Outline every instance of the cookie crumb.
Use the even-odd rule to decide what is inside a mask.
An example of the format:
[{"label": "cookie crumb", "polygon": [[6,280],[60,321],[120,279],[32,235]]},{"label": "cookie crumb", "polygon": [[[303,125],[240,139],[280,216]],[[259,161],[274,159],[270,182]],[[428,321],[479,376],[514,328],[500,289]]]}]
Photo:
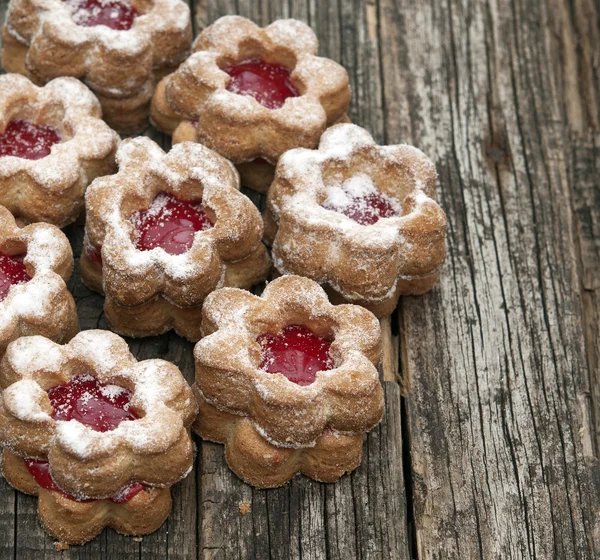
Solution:
[{"label": "cookie crumb", "polygon": [[64,542],[58,541],[54,543],[55,549],[58,551],[63,551],[69,549],[69,544],[68,544]]},{"label": "cookie crumb", "polygon": [[143,540],[144,539],[140,536],[136,536],[135,538],[134,536],[132,540],[135,542],[142,542]]},{"label": "cookie crumb", "polygon": [[245,515],[249,513],[251,508],[251,505],[249,501],[243,501],[239,503],[239,510],[242,515]]}]

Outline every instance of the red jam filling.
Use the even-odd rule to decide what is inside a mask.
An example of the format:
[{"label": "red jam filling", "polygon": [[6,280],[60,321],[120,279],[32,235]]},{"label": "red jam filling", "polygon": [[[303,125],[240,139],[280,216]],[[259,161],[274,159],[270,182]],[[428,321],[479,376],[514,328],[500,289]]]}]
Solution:
[{"label": "red jam filling", "polygon": [[82,375],[72,379],[67,383],[50,388],[47,392],[53,409],[52,417],[57,420],[66,421],[74,419],[96,431],[103,432],[114,430],[122,421],[139,419],[138,415],[130,406],[131,393],[127,389],[113,385],[102,384],[96,378],[89,375]]},{"label": "red jam filling", "polygon": [[68,5],[72,8],[72,18],[75,23],[80,26],[89,27],[103,25],[115,30],[130,30],[135,19],[139,14],[129,1],[125,0],[65,0]]},{"label": "red jam filling", "polygon": [[160,193],[148,209],[137,212],[131,219],[136,231],[134,241],[136,248],[143,251],[147,251],[159,247],[172,255],[182,254],[189,250],[193,243],[195,233],[212,228],[213,224],[207,216],[201,203],[180,200],[168,193]]},{"label": "red jam filling", "polygon": [[284,66],[267,63],[258,59],[252,58],[224,69],[231,78],[227,87],[230,92],[252,97],[259,103],[269,109],[279,109],[288,97],[297,97],[299,93],[290,80],[291,70]]},{"label": "red jam filling", "polygon": [[[48,461],[32,459],[25,459],[24,462],[29,472],[36,482],[40,487],[50,491],[58,492],[69,499],[75,501],[94,501],[92,500],[81,500],[62,491],[55,483],[50,473]],[[133,482],[123,488],[114,496],[108,499],[114,503],[119,504],[128,502],[146,487],[141,483]]]},{"label": "red jam filling", "polygon": [[388,197],[379,193],[371,193],[363,197],[352,199],[351,203],[340,208],[324,207],[334,210],[343,214],[360,224],[365,225],[371,225],[376,223],[382,218],[392,217],[397,215],[397,213]]},{"label": "red jam filling", "polygon": [[38,125],[26,120],[14,120],[9,122],[4,131],[0,136],[0,156],[13,156],[26,159],[37,160],[45,157],[49,155],[51,150],[51,146],[59,142],[61,138],[57,129],[53,127],[45,125]]},{"label": "red jam filling", "polygon": [[[130,406],[131,394],[127,389],[114,385],[101,384],[96,378],[89,375],[81,375],[72,379],[68,382],[48,389],[47,393],[53,410],[52,417],[57,420],[68,421],[74,419],[90,427],[96,431],[103,432],[115,429],[122,421],[139,419],[138,415]],[[68,498],[75,501],[81,501],[58,488],[51,475],[47,461],[32,459],[25,459],[25,465],[38,485],[46,490],[59,492]],[[109,500],[115,503],[124,503],[130,500],[146,487],[141,483],[133,482],[123,488]]]},{"label": "red jam filling", "polygon": [[11,256],[0,254],[0,301],[3,301],[7,296],[11,286],[25,283],[31,279],[29,275],[27,274],[24,262],[24,255]]},{"label": "red jam filling", "polygon": [[282,373],[286,378],[295,383],[303,386],[312,384],[315,380],[317,372],[332,369],[334,364],[329,352],[330,348],[330,343],[317,335],[307,328],[300,325],[287,325],[280,334],[265,334],[258,337],[257,341],[262,347],[262,357],[260,368],[269,373]]},{"label": "red jam filling", "polygon": [[361,174],[348,179],[338,186],[334,185],[327,188],[328,196],[322,207],[343,214],[361,225],[371,225],[376,223],[382,218],[387,218],[399,215],[400,211],[400,203],[378,190],[369,176]]},{"label": "red jam filling", "polygon": [[101,250],[101,246],[95,247],[90,244],[86,244],[86,253],[89,259],[94,262],[101,265],[102,263]]}]

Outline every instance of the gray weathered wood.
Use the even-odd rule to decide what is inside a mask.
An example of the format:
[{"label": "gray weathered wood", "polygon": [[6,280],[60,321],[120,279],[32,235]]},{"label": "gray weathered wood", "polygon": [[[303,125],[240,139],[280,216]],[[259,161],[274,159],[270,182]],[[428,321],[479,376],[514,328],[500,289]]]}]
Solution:
[{"label": "gray weathered wood", "polygon": [[589,441],[594,450],[594,454],[598,457],[600,446],[600,190],[599,186],[600,166],[600,135],[591,135],[587,138],[582,138],[576,135],[573,142],[572,173],[571,179],[574,187],[573,196],[573,204],[576,220],[576,236],[579,252],[581,289],[589,371],[589,394],[583,397],[591,399],[592,405],[590,409],[591,415],[589,419],[590,424],[595,427],[596,438]]},{"label": "gray weathered wood", "polygon": [[[448,259],[438,287],[424,298],[405,298],[401,307],[402,373],[411,389],[407,399],[413,492],[418,558],[596,558],[600,555],[598,457],[590,443],[593,433],[584,345],[570,201],[572,185],[569,172],[569,120],[564,112],[566,96],[575,94],[574,75],[565,76],[555,27],[576,43],[568,2],[474,1],[423,3],[381,1],[379,5],[387,132],[389,141],[411,141],[435,159],[440,175],[441,202],[449,217]],[[569,53],[581,65],[598,56],[597,44],[585,53]],[[597,30],[598,14],[588,2],[587,26]],[[591,123],[597,118],[597,106],[586,103]],[[570,89],[559,89],[560,79],[570,80]]]}]

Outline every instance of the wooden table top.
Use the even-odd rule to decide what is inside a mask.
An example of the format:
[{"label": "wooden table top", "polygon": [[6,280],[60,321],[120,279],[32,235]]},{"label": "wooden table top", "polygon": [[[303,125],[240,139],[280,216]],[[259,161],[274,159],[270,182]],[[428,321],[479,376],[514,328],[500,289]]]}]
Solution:
[{"label": "wooden table top", "polygon": [[[37,499],[18,493],[0,479],[0,559],[100,558],[239,559],[376,559],[381,558],[600,559],[600,188],[600,5],[593,0],[253,0],[202,0],[193,5],[196,32],[224,14],[240,13],[262,24],[287,16],[308,21],[321,41],[320,53],[341,62],[349,71],[353,93],[350,117],[381,142],[415,144],[433,159],[439,172],[438,199],[448,216],[448,255],[438,286],[427,296],[404,298],[393,316],[382,321],[386,349],[381,373],[385,389],[385,420],[365,438],[363,466],[335,484],[321,484],[300,476],[278,490],[256,490],[241,482],[226,467],[221,446],[197,441],[198,453],[193,473],[173,489],[174,506],[168,521],[156,533],[138,540],[107,530],[89,544],[59,552],[36,520]],[[175,362],[191,382],[193,375],[192,345],[173,334],[129,342],[138,359],[158,357]],[[77,302],[82,328],[106,328],[101,297],[83,287],[76,271],[69,285]],[[82,226],[67,228],[76,256],[82,251]],[[168,149],[170,141],[150,128],[146,133]],[[240,502],[250,503],[249,513],[240,513]],[[2,20],[8,2],[0,0]]]}]

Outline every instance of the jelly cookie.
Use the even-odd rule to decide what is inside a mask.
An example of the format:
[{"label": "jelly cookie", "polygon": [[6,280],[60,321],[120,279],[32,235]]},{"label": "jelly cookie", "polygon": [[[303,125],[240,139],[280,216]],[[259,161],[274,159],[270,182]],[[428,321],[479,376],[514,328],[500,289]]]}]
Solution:
[{"label": "jelly cookie", "polygon": [[63,227],[74,221],[83,210],[85,189],[95,177],[113,173],[116,168],[115,153],[121,138],[101,120],[101,110],[98,101],[87,87],[74,78],[58,78],[40,89],[26,78],[16,74],[0,75],[0,186],[0,204],[5,206],[17,217],[25,222],[44,221]]},{"label": "jelly cookie", "polygon": [[125,132],[137,131],[145,126],[155,82],[174,69],[187,57],[192,40],[191,18],[188,4],[180,0],[152,0],[145,2],[138,0],[11,0],[2,32],[4,46],[2,58],[6,71],[25,74],[41,85],[56,77],[71,76],[83,79],[100,99],[107,122],[116,129]]},{"label": "jelly cookie", "polygon": [[106,294],[105,312],[112,329],[129,336],[147,336],[159,334],[173,328],[181,335],[193,340],[200,339],[201,304],[210,292],[222,286],[249,288],[267,277],[271,263],[262,241],[263,224],[259,212],[250,200],[239,192],[239,176],[230,162],[200,144],[181,143],[166,154],[153,142],[145,137],[123,142],[117,156],[120,166],[118,174],[96,180],[86,194],[87,217],[85,246],[81,261],[81,274],[86,286]]},{"label": "jelly cookie", "polygon": [[151,120],[162,131],[173,135],[174,142],[190,140],[202,143],[234,162],[242,175],[242,184],[261,192],[267,191],[273,176],[273,166],[284,151],[298,147],[314,148],[325,128],[345,118],[351,95],[347,72],[334,61],[317,56],[318,42],[314,32],[302,22],[293,19],[279,20],[262,29],[249,20],[238,16],[224,16],[204,30],[195,41],[193,54],[172,74],[162,80],[153,98]]},{"label": "jelly cookie", "polygon": [[274,182],[269,192],[265,217],[266,238],[272,243],[274,265],[281,274],[297,274],[308,277],[326,286],[335,302],[344,301],[365,306],[378,316],[392,313],[401,294],[421,294],[431,289],[436,281],[445,257],[446,216],[434,199],[437,174],[434,165],[420,150],[408,145],[378,146],[366,130],[351,124],[340,124],[329,129],[323,134],[318,150],[297,149],[286,152],[279,161]]},{"label": "jelly cookie", "polygon": [[270,283],[261,298],[239,289],[225,288],[212,293],[204,304],[202,322],[203,339],[195,346],[196,381],[193,387],[202,412],[193,428],[203,438],[227,444],[226,456],[231,469],[252,485],[263,487],[281,485],[299,471],[320,480],[334,480],[360,463],[363,435],[381,420],[383,408],[383,394],[376,367],[380,358],[381,339],[379,323],[371,313],[359,306],[330,304],[323,289],[313,281],[296,276],[284,276]]},{"label": "jelly cookie", "polygon": [[[169,487],[186,476],[192,468],[193,448],[189,428],[197,413],[197,406],[190,388],[176,366],[163,360],[136,361],[124,340],[108,331],[86,331],[77,335],[66,345],[60,346],[41,336],[23,337],[9,345],[0,367],[0,442],[5,447],[4,472],[8,480],[24,491],[40,494],[39,512],[43,525],[54,535],[67,543],[79,543],[91,539],[105,526],[113,526],[122,532],[135,534],[150,532],[158,527],[168,511],[170,499],[161,489]],[[128,512],[138,517],[126,521]]]},{"label": "jelly cookie", "polygon": [[41,223],[32,224],[20,229],[17,225],[13,217],[4,207],[0,207],[0,358],[4,353],[8,344],[21,336],[37,334],[45,336],[57,342],[67,342],[80,330],[75,304],[66,284],[73,269],[73,259],[70,245],[64,234],[57,228],[49,224]]}]

